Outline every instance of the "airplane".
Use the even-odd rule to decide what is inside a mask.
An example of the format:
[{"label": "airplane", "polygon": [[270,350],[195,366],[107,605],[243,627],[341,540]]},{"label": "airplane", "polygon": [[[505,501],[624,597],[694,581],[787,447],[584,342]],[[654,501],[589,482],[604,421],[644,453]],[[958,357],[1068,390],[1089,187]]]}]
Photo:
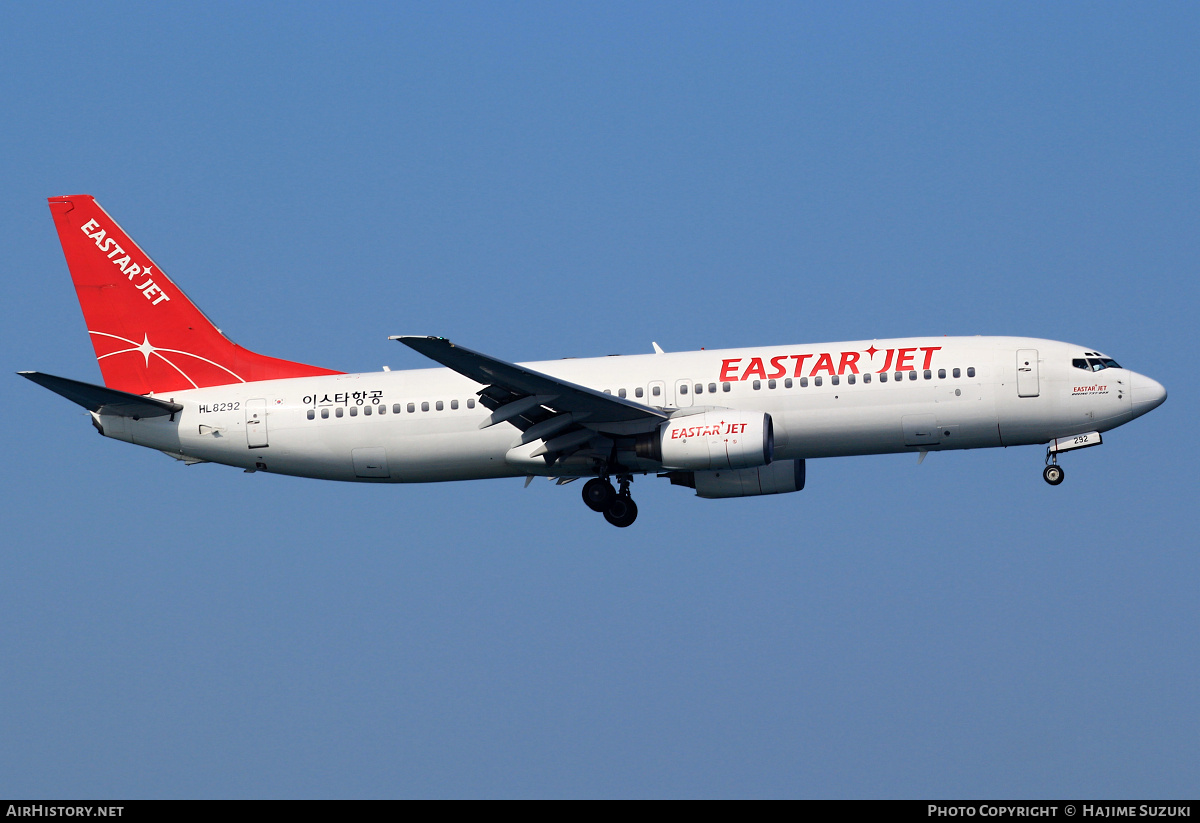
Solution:
[{"label": "airplane", "polygon": [[653,354],[510,363],[434,336],[391,336],[439,364],[441,368],[351,374],[257,354],[229,341],[89,194],[49,198],[49,204],[103,378],[103,386],[32,371],[19,374],[85,408],[101,435],[165,452],[187,464],[213,462],[259,472],[368,483],[407,483],[547,476],[561,485],[587,477],[581,491],[585,504],[616,527],[629,527],[639,513],[629,490],[635,475],[655,475],[710,499],[791,493],[804,489],[807,459],[854,455],[936,451],[1045,444],[1044,480],[1054,487],[1064,480],[1059,454],[1102,444],[1102,434],[1162,405],[1168,393],[1158,381],[1127,369],[1094,348],[1024,337],[929,337],[666,353],[655,342]]}]

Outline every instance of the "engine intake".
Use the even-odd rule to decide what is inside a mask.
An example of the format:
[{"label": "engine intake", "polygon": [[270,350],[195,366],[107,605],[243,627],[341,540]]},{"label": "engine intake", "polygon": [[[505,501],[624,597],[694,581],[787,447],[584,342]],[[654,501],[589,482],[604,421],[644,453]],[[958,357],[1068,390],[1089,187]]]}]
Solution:
[{"label": "engine intake", "polygon": [[638,457],[661,463],[665,469],[701,471],[716,469],[737,469],[764,466],[771,463],[774,448],[773,425],[770,415],[759,412],[710,412],[669,419],[654,432],[638,436],[634,449]]}]

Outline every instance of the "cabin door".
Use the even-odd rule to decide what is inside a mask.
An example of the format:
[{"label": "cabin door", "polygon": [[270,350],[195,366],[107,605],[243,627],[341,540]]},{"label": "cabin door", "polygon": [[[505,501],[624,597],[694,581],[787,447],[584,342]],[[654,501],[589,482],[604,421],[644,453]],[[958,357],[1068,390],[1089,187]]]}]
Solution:
[{"label": "cabin door", "polygon": [[1038,354],[1037,350],[1025,349],[1017,351],[1017,388],[1019,397],[1035,397],[1039,395],[1039,381]]},{"label": "cabin door", "polygon": [[247,444],[250,449],[268,447],[268,438],[266,412],[266,399],[251,399],[246,402],[246,422]]}]

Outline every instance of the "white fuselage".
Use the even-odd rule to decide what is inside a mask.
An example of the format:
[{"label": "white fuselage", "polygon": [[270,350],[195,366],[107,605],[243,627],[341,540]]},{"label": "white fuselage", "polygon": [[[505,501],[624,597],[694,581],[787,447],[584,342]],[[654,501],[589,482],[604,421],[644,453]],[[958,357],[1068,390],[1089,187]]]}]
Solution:
[{"label": "white fuselage", "polygon": [[[1148,401],[1161,385],[1125,369],[1081,370],[1071,362],[1094,352],[1066,343],[1029,338],[941,337],[559,360],[522,364],[543,373],[681,415],[719,408],[766,412],[774,420],[775,460],[1035,444],[1085,432],[1109,430],[1150,410],[1160,402],[1135,404],[1135,384]],[[509,423],[478,428],[490,412],[476,398],[482,386],[446,368],[273,380],[190,390],[159,397],[184,406],[175,415],[141,420],[98,414],[103,434],[186,458],[312,478],[373,482],[426,482],[543,474],[583,474],[587,471],[534,470],[509,455],[521,433]],[[648,463],[629,466],[635,471],[655,471],[659,467]]]}]

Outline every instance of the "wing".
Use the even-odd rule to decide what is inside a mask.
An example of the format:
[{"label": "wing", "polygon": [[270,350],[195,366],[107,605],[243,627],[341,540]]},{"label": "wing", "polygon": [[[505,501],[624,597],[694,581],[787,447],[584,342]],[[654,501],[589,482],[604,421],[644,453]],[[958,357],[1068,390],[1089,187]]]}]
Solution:
[{"label": "wing", "polygon": [[612,436],[635,434],[652,430],[669,417],[664,411],[583,386],[461,347],[444,338],[417,336],[392,336],[396,340],[485,387],[478,394],[482,404],[493,412],[479,426],[483,428],[503,422],[510,422],[523,432],[518,445],[544,440],[543,445],[531,452],[530,457],[544,457],[548,466],[568,457],[607,459],[613,447]]}]

